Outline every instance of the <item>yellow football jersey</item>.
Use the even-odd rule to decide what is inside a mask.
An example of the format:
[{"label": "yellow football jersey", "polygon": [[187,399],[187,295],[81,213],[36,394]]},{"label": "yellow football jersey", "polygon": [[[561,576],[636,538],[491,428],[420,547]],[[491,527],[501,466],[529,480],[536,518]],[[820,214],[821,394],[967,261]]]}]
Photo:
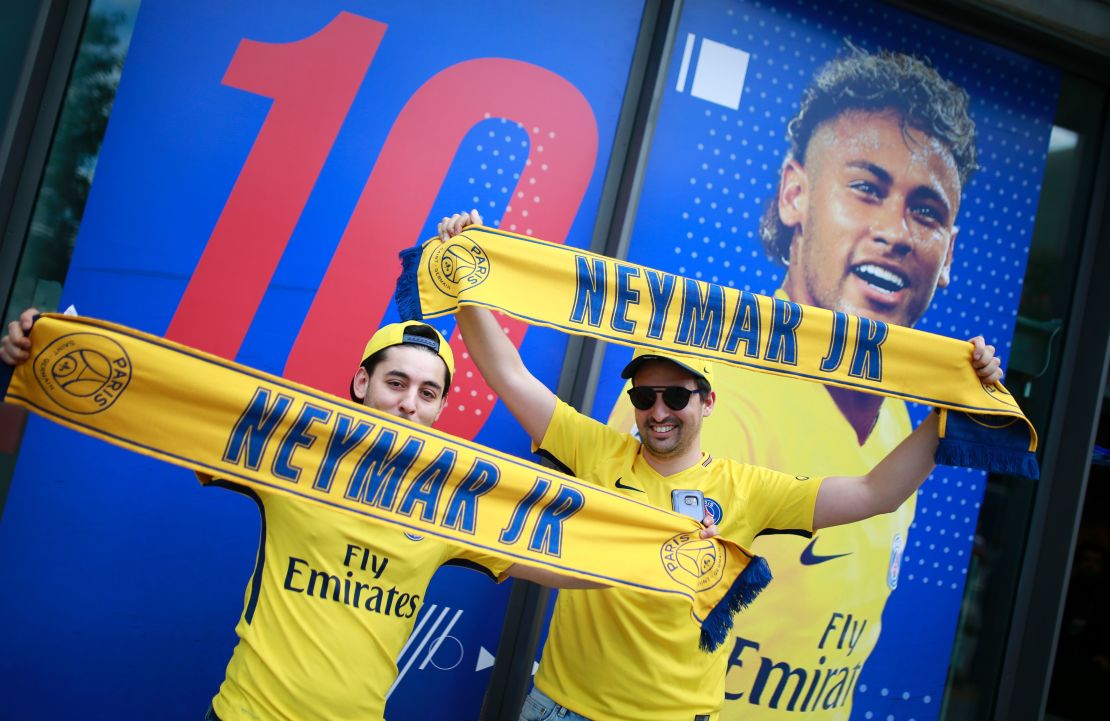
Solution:
[{"label": "yellow football jersey", "polygon": [[432,575],[443,564],[457,559],[500,578],[511,564],[503,560],[475,554],[464,549],[281,496],[265,495],[220,482],[256,499],[262,516],[262,538],[255,569],[245,594],[244,609],[236,629],[239,639],[213,707],[221,721],[329,721],[382,719],[385,696],[397,674],[396,659],[413,626]]},{"label": "yellow football jersey", "polygon": [[[722,702],[729,647],[708,655],[698,649],[699,633],[682,601],[615,588],[602,590],[560,591],[535,685],[557,702],[587,717],[609,721],[692,721],[697,717],[715,719]],[[704,454],[700,464],[674,475],[662,477],[641,458],[639,441],[578,413],[560,401],[540,449],[569,468],[574,475],[659,507],[671,508],[671,490],[701,489],[717,517],[721,535],[745,545],[766,529],[810,535],[819,480],[793,476]],[[742,625],[746,611],[735,617]]]},{"label": "yellow football jersey", "polygon": [[[803,711],[807,720],[842,721],[850,717],[852,696],[862,667],[879,638],[883,608],[897,581],[902,555],[914,513],[916,496],[911,496],[897,511],[853,524],[819,530],[811,540],[789,535],[765,535],[756,539],[750,549],[767,559],[775,579],[751,607],[739,616],[729,654],[725,704],[721,714],[722,721],[786,720]],[[811,475],[853,475],[866,473],[911,432],[911,426],[904,402],[885,398],[875,425],[862,445],[824,386],[720,365],[715,368],[716,409],[703,425],[702,449],[751,463]],[[613,428],[626,429],[634,424],[630,403],[619,401],[609,420]]]}]

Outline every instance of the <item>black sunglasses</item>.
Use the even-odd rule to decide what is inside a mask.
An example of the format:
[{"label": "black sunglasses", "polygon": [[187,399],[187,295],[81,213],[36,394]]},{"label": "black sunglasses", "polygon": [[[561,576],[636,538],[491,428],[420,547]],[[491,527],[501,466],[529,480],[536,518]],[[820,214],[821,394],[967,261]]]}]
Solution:
[{"label": "black sunglasses", "polygon": [[648,410],[654,405],[657,394],[662,393],[663,402],[669,409],[677,411],[684,409],[688,404],[692,394],[700,393],[700,389],[690,389],[679,386],[635,386],[626,391],[634,407],[640,410]]}]

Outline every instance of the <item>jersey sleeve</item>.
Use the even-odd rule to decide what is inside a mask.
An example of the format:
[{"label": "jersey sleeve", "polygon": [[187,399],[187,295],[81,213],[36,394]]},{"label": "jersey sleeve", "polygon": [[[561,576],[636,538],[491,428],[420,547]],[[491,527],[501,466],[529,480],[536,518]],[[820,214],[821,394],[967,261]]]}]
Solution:
[{"label": "jersey sleeve", "polygon": [[795,476],[760,467],[746,466],[744,488],[746,508],[757,535],[772,533],[789,533],[806,536],[812,535],[816,499],[823,478],[813,478],[806,476]]},{"label": "jersey sleeve", "polygon": [[459,547],[454,555],[443,564],[466,567],[486,574],[492,578],[496,583],[500,583],[508,577],[508,571],[515,562],[493,555],[485,554]]},{"label": "jersey sleeve", "polygon": [[611,458],[628,444],[636,442],[631,436],[601,423],[575,410],[563,401],[558,400],[553,416],[542,441],[534,451],[555,463],[558,470],[583,479],[592,478],[601,461]]}]

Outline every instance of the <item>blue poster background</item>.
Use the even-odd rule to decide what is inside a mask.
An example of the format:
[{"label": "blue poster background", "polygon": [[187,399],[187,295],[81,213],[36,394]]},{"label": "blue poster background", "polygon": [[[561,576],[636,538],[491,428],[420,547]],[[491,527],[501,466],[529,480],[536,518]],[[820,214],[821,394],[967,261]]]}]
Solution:
[{"label": "blue poster background", "polygon": [[[1060,81],[1056,70],[878,2],[826,0],[742,1],[692,0],[684,3],[628,255],[629,261],[766,295],[781,287],[785,269],[766,258],[757,228],[767,203],[775,196],[779,172],[788,150],[785,129],[816,69],[845,49],[845,40],[869,51],[884,49],[926,57],[942,75],[967,89],[978,134],[979,170],[964,189],[950,287],[939,292],[916,328],[957,338],[984,334],[1008,360]],[[859,680],[851,719],[900,721],[938,718],[986,479],[982,472],[941,466],[922,487],[902,562],[900,580],[884,611],[882,635]],[[606,420],[623,386],[617,377],[632,351],[609,345],[593,410],[594,417]],[[797,433],[821,433],[799,414]],[[911,419],[919,423],[929,409],[911,406]],[[747,709],[751,692],[733,703]],[[692,50],[684,72],[683,59],[688,39]],[[706,43],[717,43],[717,55],[704,52]]]},{"label": "blue poster background", "polygon": [[[442,69],[475,58],[507,58],[531,63],[564,78],[586,98],[596,120],[599,148],[588,187],[565,242],[581,247],[589,243],[643,8],[636,2],[532,4],[525,8],[500,2],[408,4],[350,0],[240,2],[143,0],[64,291],[62,307],[74,302],[81,313],[164,334],[272,103],[269,99],[221,83],[241,39],[289,44],[314,34],[345,10],[388,26],[235,360],[280,375],[321,279],[397,113],[419,87]],[[0,718],[199,719],[223,678],[259,538],[258,512],[250,501],[219,489],[200,487],[190,473],[119,451],[31,417],[0,527],[0,609],[6,628],[0,636]],[[412,644],[398,660],[403,677],[386,710],[391,718],[475,718],[489,677],[487,654],[495,651],[508,591],[471,572],[446,568],[430,587]],[[493,117],[474,126],[460,145],[423,232],[405,245],[433,234],[437,218],[462,209],[480,208],[489,224],[497,225],[523,166],[530,133],[517,123]],[[566,340],[554,332],[532,329],[520,350],[532,371],[551,386],[556,383]],[[475,440],[523,456],[530,452],[524,434],[501,407],[495,408]],[[351,308],[349,313],[396,321],[393,308]],[[449,319],[435,322],[442,332],[452,330]]]},{"label": "blue poster background", "polygon": [[[566,242],[582,248],[590,239],[642,10],[636,2],[526,4],[495,2],[406,4],[351,0],[244,2],[144,0],[62,298],[85,314],[164,334],[271,106],[270,100],[220,82],[242,38],[285,44],[308,37],[345,10],[389,25],[235,360],[280,374],[316,291],[391,126],[404,103],[437,71],[473,58],[509,58],[534,64],[565,78],[587,98],[596,120],[600,147],[589,185]],[[964,190],[952,283],[916,327],[960,338],[984,332],[1008,358],[1059,79],[1054,70],[875,2],[760,2],[687,0],[672,57],[628,258],[636,262],[758,292],[771,292],[782,282],[782,268],[765,259],[755,227],[773,190],[786,147],[783,130],[813,72],[850,40],[861,47],[901,50],[925,56],[971,94],[982,168]],[[198,718],[222,679],[258,541],[258,511],[246,498],[199,486],[190,474],[119,451],[31,417],[0,526],[0,611],[7,625],[0,639],[0,718]],[[897,589],[886,606],[883,635],[859,683],[853,719],[925,719],[938,717],[985,479],[981,473],[943,468],[923,486]],[[387,709],[391,719],[476,717],[508,592],[465,570],[444,569],[432,584],[412,643],[399,660],[402,677]],[[457,151],[419,240],[441,215],[476,206],[496,225],[522,168],[529,132],[512,121],[491,118],[474,126]],[[729,89],[698,85],[699,50],[706,40],[748,53],[738,108],[729,106]],[[562,335],[535,327],[521,346],[525,362],[549,386],[556,382],[565,346]],[[498,404],[475,439],[515,454],[529,454],[525,436]],[[594,414],[605,418],[621,387],[611,382],[599,388]],[[613,348],[599,377],[614,380],[629,351]],[[680,84],[684,46],[691,35],[695,52]],[[395,320],[392,307],[356,311]]]}]

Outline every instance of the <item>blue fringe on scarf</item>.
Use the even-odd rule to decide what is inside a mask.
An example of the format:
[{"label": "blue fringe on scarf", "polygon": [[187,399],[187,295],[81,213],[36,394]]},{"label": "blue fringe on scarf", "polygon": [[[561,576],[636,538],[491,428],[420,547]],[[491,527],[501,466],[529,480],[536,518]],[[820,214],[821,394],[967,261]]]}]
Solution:
[{"label": "blue fringe on scarf", "polygon": [[712,652],[731,637],[734,614],[748,606],[768,584],[773,579],[767,560],[755,555],[734,582],[726,595],[713,609],[701,625],[700,648],[706,652]]},{"label": "blue fringe on scarf", "polygon": [[991,446],[978,443],[947,438],[942,438],[939,442],[934,459],[937,464],[973,468],[994,472],[1020,476],[1033,479],[1039,478],[1039,465],[1034,452],[1009,449],[1001,449],[997,446]]},{"label": "blue fringe on scarf", "polygon": [[1035,479],[1039,477],[1039,467],[1035,454],[1029,450],[1030,440],[1027,427],[1019,423],[1000,428],[985,424],[983,417],[978,421],[961,412],[948,411],[944,436],[940,439],[934,458],[937,464],[974,468]]},{"label": "blue fringe on scarf", "polygon": [[398,279],[394,295],[395,304],[402,321],[412,321],[423,320],[420,302],[417,275],[417,270],[423,248],[419,245],[412,248],[406,249],[399,253],[402,265],[402,271]]}]

